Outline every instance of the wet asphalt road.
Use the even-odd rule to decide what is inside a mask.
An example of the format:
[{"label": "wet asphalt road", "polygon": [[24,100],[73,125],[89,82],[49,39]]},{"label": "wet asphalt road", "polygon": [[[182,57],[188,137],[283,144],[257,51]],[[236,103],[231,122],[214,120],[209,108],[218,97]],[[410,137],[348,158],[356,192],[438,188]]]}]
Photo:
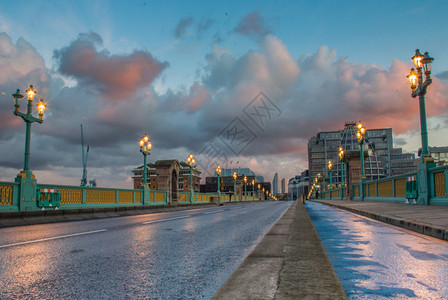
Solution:
[{"label": "wet asphalt road", "polygon": [[318,203],[307,202],[306,208],[315,227],[320,237],[324,247],[349,299],[448,299],[448,242],[406,231],[368,219]]},{"label": "wet asphalt road", "polygon": [[292,202],[265,202],[235,205],[107,219],[6,228],[0,229],[0,299],[157,299],[209,299],[228,278],[266,233],[289,207]]}]

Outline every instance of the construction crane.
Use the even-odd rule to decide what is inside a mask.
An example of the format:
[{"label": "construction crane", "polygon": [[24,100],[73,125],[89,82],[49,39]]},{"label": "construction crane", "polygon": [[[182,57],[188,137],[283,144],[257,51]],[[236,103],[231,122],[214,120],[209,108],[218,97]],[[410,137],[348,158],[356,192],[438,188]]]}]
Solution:
[{"label": "construction crane", "polygon": [[87,184],[87,161],[89,149],[89,145],[87,145],[86,154],[84,151],[84,145],[83,128],[81,123],[81,134],[82,152],[82,161],[83,173],[81,181],[81,186],[86,186]]}]

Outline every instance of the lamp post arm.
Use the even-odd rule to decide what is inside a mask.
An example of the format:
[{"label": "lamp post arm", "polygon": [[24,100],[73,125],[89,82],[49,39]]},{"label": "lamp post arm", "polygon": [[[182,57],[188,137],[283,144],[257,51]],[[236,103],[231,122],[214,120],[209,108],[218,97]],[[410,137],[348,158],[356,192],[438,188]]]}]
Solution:
[{"label": "lamp post arm", "polygon": [[432,83],[432,79],[427,79],[427,80],[418,86],[418,88],[412,93],[412,97],[415,98],[420,95],[422,94],[426,94],[426,90],[428,86]]},{"label": "lamp post arm", "polygon": [[43,120],[40,119],[35,117],[30,114],[25,114],[18,111],[14,111],[14,115],[19,116],[27,123],[35,123],[33,122],[43,123]]}]

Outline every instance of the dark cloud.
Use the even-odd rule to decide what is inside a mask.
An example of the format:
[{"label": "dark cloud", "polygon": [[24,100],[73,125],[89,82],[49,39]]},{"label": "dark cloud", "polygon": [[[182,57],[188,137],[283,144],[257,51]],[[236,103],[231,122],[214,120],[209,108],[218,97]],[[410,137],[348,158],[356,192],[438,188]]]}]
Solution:
[{"label": "dark cloud", "polygon": [[239,23],[235,28],[234,31],[243,35],[259,38],[267,35],[271,33],[271,31],[267,25],[266,22],[261,15],[257,12],[253,12],[246,15]]},{"label": "dark cloud", "polygon": [[189,27],[191,27],[193,24],[193,18],[189,17],[187,18],[181,19],[175,29],[174,34],[176,38],[180,38],[184,37]]},{"label": "dark cloud", "polygon": [[162,63],[152,57],[150,53],[143,51],[135,51],[129,55],[125,56],[117,55],[111,55],[105,50],[98,52],[96,47],[102,45],[102,39],[98,34],[91,32],[82,34],[67,47],[54,51],[54,57],[59,65],[58,71],[62,74],[73,77],[82,85],[88,88],[92,88],[104,95],[109,99],[125,99],[135,94],[138,89],[150,85],[153,80],[169,65],[166,62]]}]

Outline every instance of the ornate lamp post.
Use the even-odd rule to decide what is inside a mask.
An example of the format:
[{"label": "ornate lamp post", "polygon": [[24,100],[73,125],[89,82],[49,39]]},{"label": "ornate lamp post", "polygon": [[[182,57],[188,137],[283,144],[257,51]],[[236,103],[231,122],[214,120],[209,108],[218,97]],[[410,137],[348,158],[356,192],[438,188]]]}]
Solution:
[{"label": "ornate lamp post", "polygon": [[143,179],[141,187],[143,188],[143,200],[144,204],[149,204],[150,200],[150,183],[148,186],[147,179],[147,156],[150,155],[152,144],[149,139],[148,135],[145,132],[145,135],[139,140],[140,150],[144,157]]},{"label": "ornate lamp post", "polygon": [[338,151],[338,155],[340,160],[341,172],[341,185],[340,183],[341,191],[341,198],[344,199],[343,191],[344,185],[344,180],[345,182],[344,175],[344,164],[343,160],[345,152],[344,151],[343,147],[339,147]]},{"label": "ornate lamp post", "polygon": [[262,185],[258,184],[258,191],[257,189],[258,197],[261,199],[259,200],[263,200],[261,198],[261,186]]},{"label": "ornate lamp post", "polygon": [[[253,189],[252,193],[252,197],[255,198],[255,180],[253,179],[251,183],[252,185],[252,191]],[[255,200],[254,198],[253,200]]]},{"label": "ornate lamp post", "polygon": [[236,200],[236,187],[237,173],[235,172],[233,173],[234,183],[234,190],[235,202]]},{"label": "ornate lamp post", "polygon": [[244,182],[245,196],[245,201],[247,201],[247,178],[248,177],[244,176]]},{"label": "ornate lamp post", "polygon": [[265,189],[263,186],[262,191],[262,196],[264,197],[262,197],[264,201],[265,199]]},{"label": "ornate lamp post", "polygon": [[19,192],[19,204],[19,208],[21,211],[26,210],[32,210],[37,207],[35,199],[37,182],[29,167],[30,153],[31,125],[33,122],[43,123],[42,119],[46,106],[42,98],[38,104],[37,102],[37,107],[39,118],[34,117],[32,114],[32,103],[37,92],[32,85],[26,91],[26,93],[28,102],[26,114],[19,111],[21,101],[24,96],[20,94],[20,89],[17,89],[16,93],[12,94],[15,106],[14,115],[21,117],[26,124],[26,136],[25,143],[24,164],[24,168],[17,176],[15,180],[20,185]]},{"label": "ornate lamp post", "polygon": [[20,94],[20,89],[17,89],[16,93],[12,95],[14,99],[15,108],[14,115],[21,117],[26,124],[26,137],[25,144],[24,167],[24,174],[21,175],[22,178],[24,176],[30,178],[32,177],[31,171],[28,175],[29,168],[30,150],[31,124],[35,122],[43,123],[42,117],[46,108],[46,103],[45,105],[42,98],[37,106],[39,118],[34,117],[32,114],[32,103],[37,92],[38,91],[34,90],[32,85],[30,85],[29,89],[26,90],[27,98],[28,99],[27,112],[26,114],[19,111],[21,101],[24,96]]},{"label": "ornate lamp post", "polygon": [[357,133],[356,133],[358,141],[360,145],[360,159],[361,169],[360,188],[360,192],[361,200],[363,200],[364,196],[364,189],[363,185],[364,181],[366,178],[364,168],[364,142],[366,129],[361,122],[360,120],[357,126]]},{"label": "ornate lamp post", "polygon": [[330,200],[332,197],[332,175],[331,171],[332,167],[332,162],[330,161],[328,161],[328,165],[329,177],[330,193]]},{"label": "ornate lamp post", "polygon": [[217,166],[216,170],[218,181],[218,197],[222,196],[221,195],[220,190],[221,192],[220,187],[220,175],[222,171],[220,165],[218,165],[218,168]]},{"label": "ornate lamp post", "polygon": [[152,144],[149,139],[149,138],[146,134],[140,139],[139,143],[140,147],[140,152],[143,154],[144,158],[144,164],[143,179],[142,186],[144,187],[148,186],[148,189],[151,189],[150,188],[147,183],[147,156],[150,155]]},{"label": "ornate lamp post", "polygon": [[192,179],[192,170],[195,164],[195,160],[193,154],[189,153],[191,154],[187,157],[186,161],[190,168],[190,203],[193,203],[194,197],[194,193]]},{"label": "ornate lamp post", "polygon": [[[425,102],[425,95],[428,87],[432,82],[431,76],[432,63],[434,59],[426,51],[423,56],[417,48],[412,59],[414,62],[417,72],[412,67],[410,74],[407,76],[410,82],[413,98],[419,97],[420,120],[421,128],[422,151],[420,157],[420,164],[417,169],[418,174],[417,178],[418,184],[418,202],[421,204],[429,204],[429,185],[430,183],[428,175],[428,168],[435,166],[434,161],[429,153],[428,138]],[[423,71],[425,75],[425,80],[423,83]]]}]

